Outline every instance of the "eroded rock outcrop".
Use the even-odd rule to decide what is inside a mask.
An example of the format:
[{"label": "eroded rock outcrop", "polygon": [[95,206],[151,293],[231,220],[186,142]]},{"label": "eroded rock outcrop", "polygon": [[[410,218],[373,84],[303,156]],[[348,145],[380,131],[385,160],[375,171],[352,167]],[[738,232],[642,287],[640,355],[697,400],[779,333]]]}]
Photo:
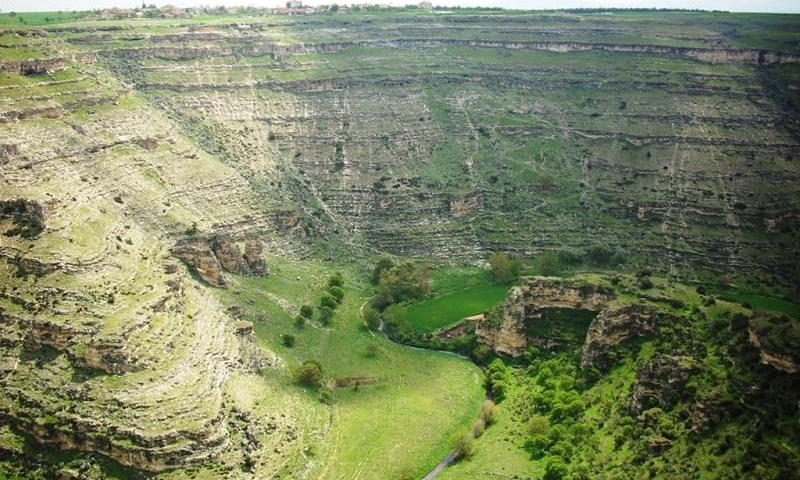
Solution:
[{"label": "eroded rock outcrop", "polygon": [[263,246],[258,239],[250,238],[245,241],[245,250],[243,254],[238,244],[232,237],[225,235],[215,235],[207,238],[199,236],[180,239],[172,249],[173,255],[187,263],[202,279],[212,285],[224,287],[226,283],[222,271],[245,276],[264,276],[268,274],[267,265],[262,256]]},{"label": "eroded rock outcrop", "polygon": [[499,353],[514,356],[522,355],[528,345],[537,343],[537,339],[528,334],[532,324],[543,319],[543,310],[554,309],[568,309],[598,312],[603,309],[608,302],[614,298],[614,293],[609,287],[580,280],[564,279],[548,277],[527,277],[520,280],[521,285],[512,289],[504,301],[501,318],[485,320],[477,324],[476,333],[480,341],[490,346]]},{"label": "eroded rock outcrop", "polygon": [[31,238],[40,234],[45,227],[45,218],[44,209],[41,203],[37,201],[28,199],[21,198],[10,200],[0,200],[0,220],[7,219],[12,222],[13,227],[2,233],[8,236],[14,236],[18,235],[24,238]]}]

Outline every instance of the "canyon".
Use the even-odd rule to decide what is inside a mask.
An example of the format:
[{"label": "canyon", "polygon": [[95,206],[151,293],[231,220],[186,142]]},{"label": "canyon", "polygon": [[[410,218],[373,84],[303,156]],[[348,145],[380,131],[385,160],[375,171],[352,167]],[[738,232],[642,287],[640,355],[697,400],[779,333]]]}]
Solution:
[{"label": "canyon", "polygon": [[[302,362],[277,341],[302,304],[316,300],[309,293],[293,296],[269,281],[320,289],[325,269],[357,277],[381,254],[441,263],[481,265],[491,252],[505,252],[532,263],[550,253],[592,270],[651,271],[670,282],[729,285],[795,301],[800,293],[800,195],[800,19],[794,15],[739,15],[707,12],[635,13],[460,11],[429,13],[388,10],[293,16],[208,16],[192,19],[80,20],[30,27],[16,21],[0,31],[0,457],[25,470],[68,478],[107,478],[115,468],[157,478],[188,478],[199,470],[210,479],[224,471],[229,478],[335,478],[331,466],[344,456],[336,410],[292,387],[289,369]],[[582,347],[580,367],[587,376],[607,374],[619,363],[616,352],[638,342],[670,334],[690,314],[671,297],[630,296],[608,279],[526,277],[508,294],[499,317],[477,323],[477,340],[505,357],[519,358],[530,348]],[[653,406],[669,409],[678,401],[660,386],[687,383],[706,357],[696,352],[661,353],[641,369],[631,397],[636,416]],[[765,316],[731,329],[749,357],[757,356],[770,379],[798,373],[800,361],[774,334],[792,321]],[[367,302],[369,286],[357,279],[347,289],[353,335],[361,335],[358,302]],[[32,453],[30,445],[88,454],[67,463]],[[690,412],[698,432],[719,405],[700,399]],[[537,319],[557,327],[564,311],[579,311],[574,327],[536,332]],[[426,447],[447,440],[449,430],[432,434]],[[458,377],[473,382],[476,372],[465,368]],[[370,372],[369,388],[385,388]],[[353,478],[370,478],[363,464]],[[340,378],[363,378],[359,372],[344,372]],[[403,469],[387,461],[396,477]]]}]

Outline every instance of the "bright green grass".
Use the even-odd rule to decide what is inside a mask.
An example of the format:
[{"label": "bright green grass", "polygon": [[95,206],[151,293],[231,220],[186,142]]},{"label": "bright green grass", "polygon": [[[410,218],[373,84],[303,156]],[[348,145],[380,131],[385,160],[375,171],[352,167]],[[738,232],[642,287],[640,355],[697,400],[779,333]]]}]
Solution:
[{"label": "bright green grass", "polygon": [[414,330],[422,332],[428,332],[456,322],[468,316],[479,314],[490,308],[502,300],[508,291],[508,285],[487,284],[471,287],[414,304],[395,307],[393,312],[409,323]]},{"label": "bright green grass", "polygon": [[[453,355],[402,347],[364,329],[358,311],[370,295],[366,286],[347,270],[342,269],[345,279],[345,297],[329,327],[321,327],[317,321],[310,321],[304,329],[295,329],[292,320],[303,303],[315,305],[327,278],[335,268],[322,262],[300,262],[273,257],[267,259],[273,275],[262,279],[232,277],[230,289],[222,293],[226,303],[242,306],[248,319],[254,322],[257,337],[264,346],[276,352],[286,361],[288,369],[279,375],[288,376],[290,371],[305,360],[314,359],[321,363],[326,378],[332,380],[357,377],[372,379],[357,387],[336,388],[332,407],[317,402],[315,392],[308,391],[309,401],[317,404],[319,409],[328,409],[332,424],[317,445],[312,445],[315,466],[307,478],[334,479],[419,478],[439,462],[449,450],[453,438],[468,427],[477,415],[484,396],[481,371],[472,364]],[[285,333],[296,336],[296,346],[285,348],[280,340]],[[375,355],[368,354],[368,348],[375,348]]]},{"label": "bright green grass", "polygon": [[722,290],[717,293],[721,299],[742,303],[748,303],[752,308],[782,313],[800,320],[800,305],[781,299],[750,293],[739,292],[734,290]]}]

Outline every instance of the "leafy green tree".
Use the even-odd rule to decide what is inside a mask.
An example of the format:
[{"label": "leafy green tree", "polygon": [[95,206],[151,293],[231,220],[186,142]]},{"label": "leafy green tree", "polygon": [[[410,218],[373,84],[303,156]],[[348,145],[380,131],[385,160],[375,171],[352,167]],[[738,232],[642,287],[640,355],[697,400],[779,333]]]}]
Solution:
[{"label": "leafy green tree", "polygon": [[410,261],[406,261],[387,270],[382,273],[378,284],[378,294],[389,304],[418,299],[422,298],[429,293],[430,289],[431,268],[427,265],[421,264],[419,265]]},{"label": "leafy green tree", "polygon": [[550,431],[550,423],[549,419],[545,416],[541,415],[534,415],[528,420],[527,427],[527,432],[530,437],[542,436],[549,439]]},{"label": "leafy green tree", "polygon": [[302,385],[315,388],[321,385],[323,377],[322,368],[318,361],[308,360],[303,363],[295,372],[295,380]]},{"label": "leafy green tree", "polygon": [[510,283],[518,277],[519,273],[519,262],[513,259],[506,253],[495,252],[491,254],[489,258],[490,272],[496,283],[503,284]]},{"label": "leafy green tree", "polygon": [[324,293],[320,298],[319,303],[320,307],[328,307],[333,310],[339,305],[335,297],[329,293]]},{"label": "leafy green tree", "polygon": [[568,468],[564,460],[560,457],[549,457],[545,469],[545,473],[542,480],[560,480],[564,478],[568,473]]},{"label": "leafy green tree", "polygon": [[322,306],[318,308],[319,316],[319,320],[321,324],[326,326],[330,324],[331,321],[334,314],[334,310],[328,306]]},{"label": "leafy green tree", "polygon": [[370,330],[377,331],[380,326],[380,316],[379,312],[375,309],[371,307],[365,307],[363,313],[363,317],[366,325]]},{"label": "leafy green tree", "polygon": [[313,308],[311,305],[305,304],[300,307],[300,315],[306,318],[307,319],[311,319],[313,315]]},{"label": "leafy green tree", "polygon": [[328,293],[335,298],[337,304],[341,304],[343,300],[344,294],[344,292],[342,288],[338,286],[330,286],[327,290]]},{"label": "leafy green tree", "polygon": [[327,286],[330,287],[342,287],[344,284],[344,279],[341,273],[339,272],[335,272],[334,274],[329,277]]},{"label": "leafy green tree", "polygon": [[458,460],[466,458],[472,455],[475,450],[474,441],[471,435],[467,432],[458,437],[455,444],[453,449],[456,459]]},{"label": "leafy green tree", "polygon": [[540,275],[549,276],[555,276],[560,272],[561,268],[560,261],[558,255],[552,252],[545,252],[538,257],[537,262],[538,271]]},{"label": "leafy green tree", "polygon": [[383,257],[379,259],[372,273],[372,282],[374,285],[378,285],[381,276],[384,272],[389,270],[395,266],[396,262],[392,258],[388,257]]}]

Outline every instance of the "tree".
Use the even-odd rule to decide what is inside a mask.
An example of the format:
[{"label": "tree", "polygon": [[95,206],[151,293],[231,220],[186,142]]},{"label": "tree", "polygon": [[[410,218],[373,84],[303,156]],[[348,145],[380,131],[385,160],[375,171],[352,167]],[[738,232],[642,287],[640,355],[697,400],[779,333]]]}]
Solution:
[{"label": "tree", "polygon": [[328,293],[324,293],[320,298],[319,303],[320,307],[329,307],[332,311],[338,306],[338,302],[334,296]]},{"label": "tree", "polygon": [[492,400],[486,399],[482,405],[480,417],[484,422],[486,426],[490,426],[497,422],[497,408],[495,404]]},{"label": "tree", "polygon": [[286,334],[282,336],[282,342],[285,347],[290,348],[294,346],[296,340],[294,336],[290,334]]},{"label": "tree", "polygon": [[366,325],[368,329],[375,331],[379,330],[380,324],[380,316],[379,312],[375,309],[371,307],[366,307],[363,311],[363,318]]},{"label": "tree", "polygon": [[334,310],[327,306],[323,306],[318,308],[319,316],[319,320],[321,324],[326,326],[329,325],[334,314]]},{"label": "tree", "polygon": [[315,388],[320,386],[323,378],[322,368],[318,361],[308,360],[303,363],[295,372],[295,380],[302,385]]},{"label": "tree", "polygon": [[341,304],[343,300],[344,294],[344,293],[343,289],[339,286],[330,286],[327,290],[329,294],[335,298],[337,304]]},{"label": "tree", "polygon": [[504,284],[509,283],[517,278],[519,271],[519,263],[513,259],[506,253],[495,252],[491,254],[489,258],[490,272],[496,283]]},{"label": "tree", "polygon": [[472,436],[467,432],[458,437],[455,444],[453,450],[456,461],[468,457],[474,453],[475,449],[474,442]]},{"label": "tree", "polygon": [[410,261],[406,261],[389,269],[381,273],[378,285],[378,294],[382,297],[386,304],[390,304],[423,298],[430,290],[430,284],[431,270],[429,266],[424,264],[419,265]]},{"label": "tree", "polygon": [[327,286],[330,288],[331,287],[342,287],[344,284],[344,280],[342,274],[339,272],[335,272],[334,274],[329,277]]},{"label": "tree", "polygon": [[305,304],[300,307],[300,314],[301,316],[306,318],[307,319],[311,319],[313,315],[313,308],[311,305]]},{"label": "tree", "polygon": [[374,285],[378,285],[380,278],[384,271],[388,271],[396,265],[395,261],[389,257],[382,257],[377,263],[372,273],[372,278],[371,280]]},{"label": "tree", "polygon": [[537,261],[539,273],[540,275],[549,276],[557,275],[561,271],[559,256],[552,252],[545,252],[539,256]]},{"label": "tree", "polygon": [[297,315],[294,320],[294,324],[295,328],[300,329],[306,328],[305,327],[306,319],[307,318],[301,315]]}]

